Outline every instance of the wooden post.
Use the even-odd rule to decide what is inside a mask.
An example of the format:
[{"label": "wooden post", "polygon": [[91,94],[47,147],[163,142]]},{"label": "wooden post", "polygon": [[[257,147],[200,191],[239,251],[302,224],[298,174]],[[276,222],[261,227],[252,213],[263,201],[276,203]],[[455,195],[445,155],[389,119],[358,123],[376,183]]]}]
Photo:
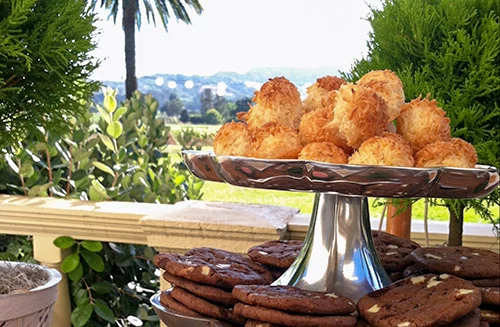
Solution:
[{"label": "wooden post", "polygon": [[60,270],[60,266],[64,258],[64,253],[52,243],[56,237],[35,235],[33,238],[34,258],[43,265],[59,270],[62,276],[62,280],[58,285],[58,292],[52,320],[52,327],[71,327],[71,304],[67,274],[62,273]]},{"label": "wooden post", "polygon": [[410,239],[411,233],[411,222],[412,206],[411,202],[402,200],[388,200],[387,212],[387,216],[386,231],[391,234],[401,237],[405,238]]}]

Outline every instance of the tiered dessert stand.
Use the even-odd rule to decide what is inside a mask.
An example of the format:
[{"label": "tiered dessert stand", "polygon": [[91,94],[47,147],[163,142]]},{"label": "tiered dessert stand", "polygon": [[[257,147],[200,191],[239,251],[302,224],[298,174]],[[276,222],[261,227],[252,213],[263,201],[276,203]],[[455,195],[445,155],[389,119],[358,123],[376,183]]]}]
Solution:
[{"label": "tiered dessert stand", "polygon": [[[499,171],[494,167],[478,165],[474,168],[411,168],[380,166],[340,165],[300,160],[273,160],[223,156],[217,156],[210,152],[198,151],[183,151],[184,160],[189,169],[195,176],[208,181],[225,182],[238,186],[268,189],[310,192],[316,193],[313,211],[303,248],[298,257],[288,270],[273,284],[278,285],[292,285],[303,289],[336,293],[350,298],[356,301],[366,294],[391,283],[377,256],[372,240],[367,197],[400,198],[458,198],[463,199],[484,197],[493,191],[499,183]],[[189,326],[228,326],[216,320],[186,317],[173,313],[159,303],[158,294],[150,300],[160,317],[169,327],[184,326],[189,322]]]}]

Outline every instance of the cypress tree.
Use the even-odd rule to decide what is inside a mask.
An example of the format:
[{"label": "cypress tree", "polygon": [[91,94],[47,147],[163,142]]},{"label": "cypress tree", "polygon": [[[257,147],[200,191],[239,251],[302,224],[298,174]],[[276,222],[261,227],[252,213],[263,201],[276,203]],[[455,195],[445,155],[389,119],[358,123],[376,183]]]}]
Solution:
[{"label": "cypress tree", "polygon": [[95,30],[94,24],[94,15],[89,13],[84,0],[0,0],[0,149],[22,139],[26,135],[40,127],[56,132],[64,132],[67,128],[68,117],[81,115],[87,108],[81,102],[90,98],[98,86],[96,82],[89,82],[88,78],[98,65],[89,53],[96,47],[91,37]]},{"label": "cypress tree", "polygon": [[[346,79],[353,81],[372,70],[379,69],[389,69],[395,71],[402,80],[407,101],[422,95],[430,94],[446,112],[451,121],[452,136],[461,138],[473,144],[477,150],[479,163],[499,167],[500,131],[500,112],[499,108],[500,90],[500,43],[499,12],[500,2],[493,0],[384,0],[382,9],[372,7],[368,18],[373,30],[369,37],[367,57],[356,61],[349,73],[343,74]],[[484,199],[460,200],[443,200],[450,213],[449,245],[460,245],[462,241],[462,234],[464,211],[471,208],[484,219],[491,221],[495,226],[498,234],[499,214],[490,212],[491,206],[500,203],[498,189]]]}]

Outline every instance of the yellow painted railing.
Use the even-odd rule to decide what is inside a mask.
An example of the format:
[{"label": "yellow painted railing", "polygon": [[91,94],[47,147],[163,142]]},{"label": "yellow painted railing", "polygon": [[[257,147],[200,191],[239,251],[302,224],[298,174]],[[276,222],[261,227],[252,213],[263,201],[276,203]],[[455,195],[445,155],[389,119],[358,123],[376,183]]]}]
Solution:
[{"label": "yellow painted railing", "polygon": [[[194,247],[209,246],[244,253],[252,246],[269,240],[280,239],[303,239],[307,230],[310,216],[300,214],[297,209],[273,206],[192,201],[180,202],[174,205],[119,202],[92,202],[47,198],[29,198],[21,196],[0,195],[0,234],[32,235],[34,244],[34,256],[40,263],[58,269],[66,254],[51,243],[60,235],[68,235],[76,239],[139,244],[146,244],[163,252],[183,253]],[[466,224],[464,228],[464,245],[490,249],[498,251],[499,244],[490,226],[486,224]],[[67,280],[65,277],[60,285],[53,320],[53,326],[62,327],[70,327],[70,300]],[[442,244],[447,240],[447,224],[442,222],[429,222],[429,245]],[[412,239],[425,245],[423,226],[418,220],[412,224]],[[378,220],[372,219],[372,227],[378,226]]]}]

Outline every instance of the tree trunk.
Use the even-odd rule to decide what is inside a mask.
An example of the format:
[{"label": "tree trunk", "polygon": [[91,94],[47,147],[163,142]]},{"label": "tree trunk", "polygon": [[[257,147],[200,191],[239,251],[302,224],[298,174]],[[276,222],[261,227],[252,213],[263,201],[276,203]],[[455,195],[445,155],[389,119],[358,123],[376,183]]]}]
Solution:
[{"label": "tree trunk", "polygon": [[462,244],[463,229],[464,215],[464,207],[460,206],[456,213],[452,208],[448,208],[450,217],[449,224],[448,246],[461,246]]},{"label": "tree trunk", "polygon": [[122,23],[124,31],[125,39],[125,53],[126,75],[125,85],[126,89],[126,98],[129,99],[137,88],[136,66],[135,57],[135,16],[138,9],[137,6],[137,2],[134,0],[123,0],[123,18]]}]

